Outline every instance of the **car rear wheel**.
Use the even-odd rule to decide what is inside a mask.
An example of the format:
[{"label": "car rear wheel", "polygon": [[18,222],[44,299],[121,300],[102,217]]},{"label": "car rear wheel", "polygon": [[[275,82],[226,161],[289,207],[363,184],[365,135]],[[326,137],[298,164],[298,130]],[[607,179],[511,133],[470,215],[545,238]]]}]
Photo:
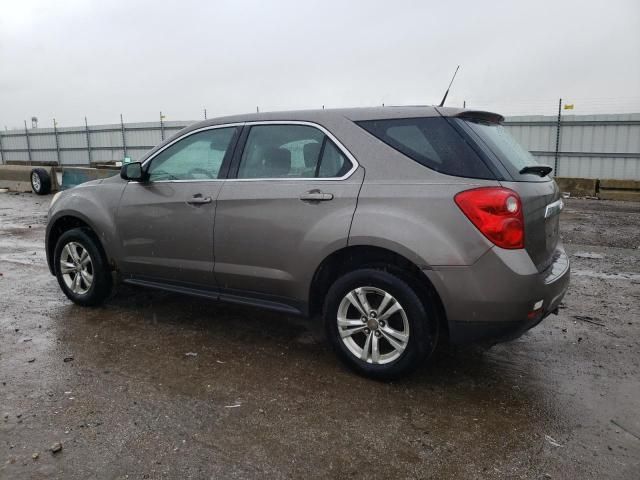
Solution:
[{"label": "car rear wheel", "polygon": [[39,195],[46,195],[50,193],[52,185],[51,178],[49,174],[45,169],[41,168],[32,169],[30,176],[31,184],[33,192]]},{"label": "car rear wheel", "polygon": [[418,366],[434,349],[437,338],[437,323],[410,284],[398,275],[375,269],[361,269],[349,273],[338,279],[329,290],[324,304],[324,318],[327,335],[339,357],[353,370],[368,377],[382,379],[392,379],[406,374]]},{"label": "car rear wheel", "polygon": [[76,228],[63,233],[57,243],[54,254],[54,262],[57,280],[61,288],[67,297],[75,303],[85,306],[93,306],[101,304],[110,294],[112,285],[111,276],[106,260],[99,244],[92,232],[86,229]]}]

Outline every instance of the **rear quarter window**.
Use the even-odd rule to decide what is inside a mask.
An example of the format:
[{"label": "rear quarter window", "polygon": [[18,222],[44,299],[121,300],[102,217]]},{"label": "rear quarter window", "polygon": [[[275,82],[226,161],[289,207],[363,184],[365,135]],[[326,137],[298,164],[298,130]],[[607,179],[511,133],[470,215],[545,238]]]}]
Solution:
[{"label": "rear quarter window", "polygon": [[541,177],[537,174],[527,173],[521,174],[520,172],[524,167],[540,165],[532,154],[523,147],[517,141],[507,130],[503,125],[496,123],[484,122],[480,120],[460,119],[456,119],[453,121],[461,122],[469,127],[493,153],[506,169],[515,181],[530,181],[535,182],[548,181],[548,177]]},{"label": "rear quarter window", "polygon": [[358,125],[391,147],[426,167],[441,173],[455,176],[485,179],[495,179],[495,176],[476,152],[456,130],[443,117],[426,117],[420,118],[372,120],[356,122]]}]

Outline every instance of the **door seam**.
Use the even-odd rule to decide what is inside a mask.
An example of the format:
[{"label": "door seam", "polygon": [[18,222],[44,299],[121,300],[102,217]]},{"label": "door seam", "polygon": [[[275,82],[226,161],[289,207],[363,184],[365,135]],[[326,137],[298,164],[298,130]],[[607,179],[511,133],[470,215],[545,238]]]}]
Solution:
[{"label": "door seam", "polygon": [[363,178],[358,190],[358,194],[357,194],[355,207],[353,212],[348,231],[347,238],[346,246],[350,246],[351,231],[356,212],[358,207],[360,195],[366,178],[366,169],[360,165],[363,171]]}]

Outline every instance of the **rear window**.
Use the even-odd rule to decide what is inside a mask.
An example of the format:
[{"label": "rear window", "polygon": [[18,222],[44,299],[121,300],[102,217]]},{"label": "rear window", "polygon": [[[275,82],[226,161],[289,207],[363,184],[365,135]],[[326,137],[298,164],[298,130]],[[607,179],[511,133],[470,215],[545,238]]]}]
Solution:
[{"label": "rear window", "polygon": [[[463,120],[482,140],[510,172],[514,179],[520,177],[519,171],[525,167],[539,165],[531,153],[519,144],[508,132],[504,126],[494,123],[489,123],[473,120]],[[539,177],[533,174],[526,174],[527,177]]]},{"label": "rear window", "polygon": [[417,162],[433,170],[450,175],[486,179],[495,179],[495,177],[483,161],[457,131],[443,117],[426,117],[424,118],[390,119],[365,121],[357,122],[358,125],[388,145]]}]

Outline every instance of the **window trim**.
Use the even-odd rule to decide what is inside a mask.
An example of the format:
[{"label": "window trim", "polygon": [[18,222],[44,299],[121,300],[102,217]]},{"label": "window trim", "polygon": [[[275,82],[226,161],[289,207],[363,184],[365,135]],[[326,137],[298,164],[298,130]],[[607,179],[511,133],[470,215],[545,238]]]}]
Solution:
[{"label": "window trim", "polygon": [[[146,169],[148,164],[159,154],[174,144],[189,136],[203,131],[222,128],[237,127],[241,128],[234,145],[229,145],[232,149],[229,168],[225,170],[224,162],[220,171],[224,171],[226,178],[206,179],[164,180],[159,180],[152,183],[177,183],[200,182],[220,182],[229,181],[240,182],[263,181],[338,181],[345,180],[353,175],[360,165],[351,153],[331,132],[321,125],[308,121],[285,121],[275,120],[273,121],[257,121],[237,122],[225,124],[206,126],[188,132],[175,139],[154,153],[142,162],[142,168]],[[259,178],[241,179],[237,178],[237,168],[245,146],[248,135],[244,135],[244,127],[250,127],[260,125],[304,125],[316,128],[325,134],[336,146],[351,164],[351,169],[340,177],[322,177],[288,178],[284,177],[278,178]],[[129,182],[133,184],[142,182]]]},{"label": "window trim", "polygon": [[[152,160],[168,148],[180,141],[190,136],[204,131],[225,128],[240,128],[240,131],[236,132],[235,136],[229,146],[230,151],[225,153],[225,157],[229,156],[231,159],[239,142],[244,122],[237,122],[228,124],[207,126],[187,132],[164,146],[142,162],[142,168],[145,172]],[[196,179],[164,180],[158,180],[148,183],[182,183],[205,182],[212,182],[225,181],[227,178],[216,178],[214,179]],[[225,170],[225,158],[221,166],[220,172],[224,172],[225,177],[228,175],[228,169]],[[141,182],[129,182],[132,183],[143,183]]]},{"label": "window trim", "polygon": [[315,170],[315,174],[314,178],[319,178],[319,173],[322,162],[324,158],[324,154],[327,143],[327,141],[328,137],[326,135],[323,139],[320,150],[318,154]]},{"label": "window trim", "polygon": [[330,140],[334,143],[339,150],[351,164],[351,168],[341,177],[293,177],[237,178],[239,166],[248,136],[246,134],[241,145],[238,145],[238,154],[232,161],[232,163],[227,181],[242,182],[269,181],[292,181],[296,182],[303,181],[339,181],[348,179],[358,169],[360,165],[351,153],[331,132],[321,125],[313,122],[305,121],[285,121],[276,120],[272,121],[248,121],[244,123],[244,127],[249,127],[265,125],[296,125],[309,126],[319,130]]}]

